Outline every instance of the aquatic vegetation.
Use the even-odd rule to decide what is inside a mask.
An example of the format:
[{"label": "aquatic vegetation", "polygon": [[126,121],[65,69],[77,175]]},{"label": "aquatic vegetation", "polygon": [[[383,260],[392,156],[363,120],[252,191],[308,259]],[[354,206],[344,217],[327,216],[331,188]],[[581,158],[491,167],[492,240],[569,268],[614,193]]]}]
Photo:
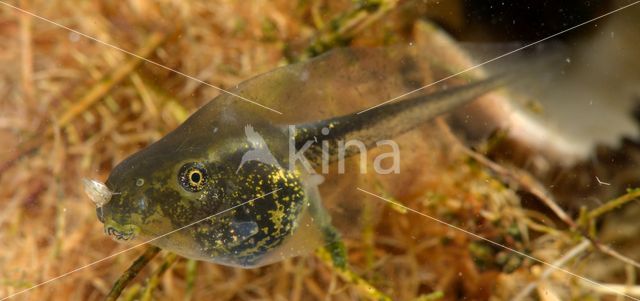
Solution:
[{"label": "aquatic vegetation", "polygon": [[[257,3],[255,8],[228,2],[213,6],[195,2],[159,3],[136,1],[117,6],[107,3],[57,4],[46,9],[37,1],[23,1],[20,7],[78,31],[67,31],[3,4],[1,32],[6,33],[0,58],[4,66],[0,83],[0,137],[10,146],[0,151],[0,219],[3,253],[0,257],[0,298],[20,293],[27,298],[96,299],[207,299],[383,299],[456,300],[464,297],[478,300],[546,297],[606,299],[615,294],[636,295],[634,283],[635,252],[634,203],[637,184],[635,137],[622,140],[618,134],[594,154],[592,144],[572,143],[574,136],[547,126],[546,117],[557,110],[544,94],[490,93],[472,104],[402,134],[377,149],[367,147],[395,128],[388,123],[369,132],[377,138],[340,150],[339,140],[349,141],[351,131],[338,132],[335,121],[358,120],[347,117],[416,89],[424,96],[480,82],[493,67],[471,68],[481,61],[443,32],[456,32],[458,38],[473,36],[484,26],[466,25],[465,5],[458,1],[439,3],[380,1],[345,3],[314,1]],[[633,26],[611,27],[633,17],[617,17],[595,29],[606,28],[597,45],[610,45],[613,52],[595,66],[602,72],[588,72],[588,56],[571,53],[559,65],[567,75],[541,91],[575,101],[569,119],[579,128],[587,118],[579,96],[590,92],[601,119],[628,134],[629,117],[615,114],[595,96],[608,95],[626,96],[636,77],[619,66],[634,66],[628,56],[614,52],[633,44]],[[297,133],[319,139],[304,152],[323,179],[307,173],[307,167],[288,168],[289,125],[296,125]],[[563,21],[588,20],[619,7],[598,5],[588,8],[563,10]],[[193,111],[198,113],[178,133],[130,159],[124,160],[177,128]],[[143,252],[139,243],[157,238],[157,245],[190,257],[234,266],[192,261],[152,246]],[[577,72],[593,76],[579,94],[566,82]],[[246,194],[241,202],[218,202],[220,208],[202,206],[208,198],[222,200],[225,193]],[[616,93],[606,94],[609,79],[596,76],[616,73]],[[275,201],[287,195],[298,197],[291,207]],[[243,207],[269,198],[272,208]],[[485,58],[489,59],[523,46],[519,44]],[[271,70],[277,70],[245,84],[237,84]],[[350,47],[313,59],[334,47]],[[498,29],[492,26],[484,34],[496,38]],[[512,20],[499,10],[496,22]],[[369,149],[364,158],[355,153],[361,146]],[[91,206],[82,188],[87,188],[96,206]],[[400,172],[375,173],[375,166]],[[257,237],[273,244],[260,249]],[[397,166],[393,160],[396,145],[400,155]],[[103,43],[89,40],[81,34],[90,34]],[[83,177],[99,180],[81,185]],[[218,222],[208,218],[221,211]],[[309,140],[299,139],[298,150]],[[332,164],[322,164],[324,153]],[[616,107],[629,113],[627,104]],[[224,186],[212,185],[233,178]],[[421,50],[407,56],[406,49]],[[535,54],[524,57],[534,63]],[[250,219],[266,213],[266,219]]]}]

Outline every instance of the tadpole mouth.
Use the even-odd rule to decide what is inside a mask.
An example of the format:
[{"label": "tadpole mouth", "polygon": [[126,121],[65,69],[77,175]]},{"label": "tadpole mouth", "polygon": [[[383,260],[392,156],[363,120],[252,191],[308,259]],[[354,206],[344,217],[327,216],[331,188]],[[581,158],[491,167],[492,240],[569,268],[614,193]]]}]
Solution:
[{"label": "tadpole mouth", "polygon": [[105,233],[109,236],[116,240],[121,241],[128,241],[134,239],[136,234],[134,230],[128,231],[122,231],[115,228],[111,226],[107,226],[106,228],[105,226]]}]

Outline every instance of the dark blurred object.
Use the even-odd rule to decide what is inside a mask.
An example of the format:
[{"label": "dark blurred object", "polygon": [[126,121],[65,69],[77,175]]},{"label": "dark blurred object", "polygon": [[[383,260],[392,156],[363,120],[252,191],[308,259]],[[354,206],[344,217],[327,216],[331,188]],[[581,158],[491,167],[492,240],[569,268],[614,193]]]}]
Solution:
[{"label": "dark blurred object", "polygon": [[[461,40],[478,42],[495,41],[531,41],[541,39],[601,15],[613,9],[613,1],[582,1],[578,0],[562,1],[550,1],[528,0],[519,1],[487,0],[481,1],[463,0],[464,25],[460,28],[446,28]],[[574,35],[584,33],[584,29],[567,33],[562,39],[570,38]]]}]

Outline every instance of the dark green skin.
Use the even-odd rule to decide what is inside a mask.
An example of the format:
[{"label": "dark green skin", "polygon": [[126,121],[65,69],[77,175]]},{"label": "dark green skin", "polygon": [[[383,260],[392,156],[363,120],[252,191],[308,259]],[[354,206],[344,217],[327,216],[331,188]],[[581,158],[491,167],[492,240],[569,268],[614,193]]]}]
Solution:
[{"label": "dark green skin", "polygon": [[[321,206],[317,188],[307,173],[298,168],[289,169],[289,126],[271,112],[223,94],[196,112],[178,128],[160,140],[128,158],[116,166],[106,182],[107,188],[116,193],[108,203],[97,209],[98,218],[105,224],[105,232],[119,240],[126,240],[138,237],[151,240],[153,244],[186,257],[243,267],[256,267],[291,256],[289,241],[297,239],[294,246],[304,245],[304,249],[316,247],[317,235],[322,235],[326,245],[335,245],[338,238]],[[486,80],[428,95],[420,94],[381,106],[361,114],[352,113],[321,120],[300,122],[293,143],[298,149],[308,141],[316,141],[309,150],[307,157],[315,164],[320,163],[320,141],[330,141],[333,147],[338,140],[358,139],[371,147],[378,140],[391,138],[407,131],[439,115],[458,107],[504,83],[505,78],[492,78]],[[253,87],[261,88],[270,80],[283,84],[289,73],[296,74],[300,70],[314,66],[314,60],[302,64],[292,65],[245,83],[234,91],[259,102],[251,92]],[[245,128],[249,124],[266,142],[266,147],[276,161],[262,160],[247,161],[239,168],[246,153],[256,148],[248,141]],[[195,164],[205,171],[204,183],[195,192],[185,188],[181,171]],[[330,161],[336,161],[336,149],[330,148]],[[323,127],[331,128],[331,135],[320,135]],[[327,63],[326,58],[321,57],[315,61]],[[348,60],[355,56],[348,52]],[[228,209],[252,201],[232,210]]]}]

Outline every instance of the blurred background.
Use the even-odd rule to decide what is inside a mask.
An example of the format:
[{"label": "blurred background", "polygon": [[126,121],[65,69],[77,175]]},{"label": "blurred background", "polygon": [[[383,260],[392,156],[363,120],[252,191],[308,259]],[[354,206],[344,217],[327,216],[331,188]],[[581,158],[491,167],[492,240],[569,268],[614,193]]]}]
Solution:
[{"label": "blurred background", "polygon": [[[7,1],[0,2],[0,228],[0,299],[130,247],[113,241],[104,234],[92,204],[83,193],[80,180],[84,177],[105,180],[114,164],[164,135],[221,92],[213,88],[129,54],[133,53],[223,89],[233,89],[239,82],[281,66],[307,59],[338,47],[370,47],[408,45],[422,38],[421,23],[462,44],[526,45],[633,3],[629,1],[426,1],[327,1],[321,0],[271,1]],[[620,257],[580,244],[580,232],[566,224],[533,193],[504,179],[499,172],[479,163],[459,148],[452,147],[450,137],[436,126],[430,126],[429,156],[416,163],[431,174],[421,181],[401,180],[411,193],[388,192],[407,205],[552,263],[573,249],[577,254],[559,265],[600,282],[601,286],[558,272],[545,274],[545,266],[396,208],[385,208],[361,239],[346,238],[352,269],[396,300],[572,300],[623,300],[605,288],[609,287],[640,298],[638,282],[638,202],[604,216],[594,225],[595,239],[619,251]],[[640,159],[637,118],[640,93],[640,5],[634,5],[553,38],[566,49],[566,75],[531,97],[536,99],[500,118],[517,120],[521,113],[558,139],[553,141],[541,136],[499,140],[500,131],[489,133],[494,145],[481,142],[472,147],[499,163],[525,172],[574,220],[584,208],[595,208],[637,187]],[[366,295],[344,280],[312,254],[250,271],[181,259],[163,275],[152,297],[159,300],[366,300]],[[142,246],[12,298],[16,300],[102,300],[120,275],[143,250]],[[122,299],[139,300],[144,278],[158,268],[163,260],[159,256],[144,270]],[[556,147],[562,151],[544,153]]]}]

